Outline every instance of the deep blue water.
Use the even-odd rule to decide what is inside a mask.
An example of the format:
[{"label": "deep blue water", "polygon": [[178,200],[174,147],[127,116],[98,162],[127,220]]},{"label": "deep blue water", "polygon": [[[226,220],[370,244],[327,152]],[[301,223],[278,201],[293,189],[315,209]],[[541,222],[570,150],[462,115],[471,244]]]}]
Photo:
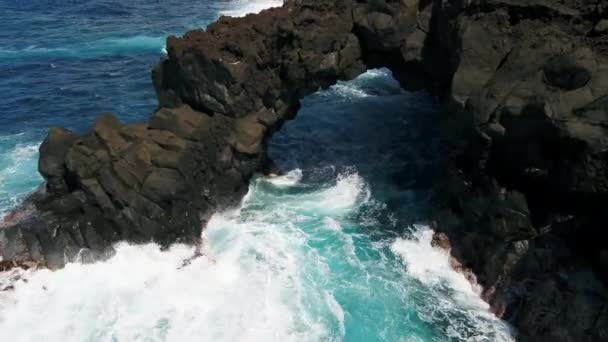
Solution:
[{"label": "deep blue water", "polygon": [[[440,153],[436,123],[440,114],[433,99],[422,93],[403,92],[387,70],[371,70],[353,81],[345,82],[305,98],[298,118],[287,123],[269,142],[270,155],[289,174],[276,178],[255,178],[241,208],[216,215],[205,232],[215,263],[200,258],[184,269],[177,267],[193,252],[189,246],[177,246],[165,253],[154,245],[138,246],[118,245],[116,257],[106,262],[89,265],[72,264],[57,273],[43,270],[26,274],[12,292],[0,292],[0,341],[356,341],[510,341],[507,325],[494,318],[463,276],[451,270],[445,253],[430,246],[432,233],[426,225],[430,187]],[[78,132],[86,131],[99,113],[113,112],[126,122],[147,120],[157,106],[149,70],[163,55],[165,36],[208,24],[222,13],[238,16],[282,1],[151,1],[81,0],[35,1],[0,0],[0,216],[42,183],[37,171],[37,149],[50,126],[63,126]],[[0,288],[12,275],[0,273]]]}]

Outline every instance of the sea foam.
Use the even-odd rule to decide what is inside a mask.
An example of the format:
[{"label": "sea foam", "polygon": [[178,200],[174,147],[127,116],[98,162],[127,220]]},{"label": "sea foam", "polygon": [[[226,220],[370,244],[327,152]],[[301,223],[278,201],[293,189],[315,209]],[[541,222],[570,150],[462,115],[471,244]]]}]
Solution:
[{"label": "sea foam", "polygon": [[[287,235],[279,230],[255,220],[244,222],[228,214],[215,216],[209,224],[206,236],[210,257],[200,257],[183,268],[183,260],[193,255],[192,247],[176,246],[164,253],[156,245],[134,246],[123,244],[117,246],[117,255],[108,261],[88,265],[70,264],[63,270],[56,272],[41,270],[27,275],[27,283],[19,280],[13,292],[6,292],[4,300],[0,300],[0,330],[14,342],[43,339],[47,341],[117,341],[151,340],[156,341],[318,341],[324,339],[326,328],[310,315],[306,307],[307,300],[302,277],[299,276],[300,262],[297,251],[301,242],[297,234]],[[37,322],[35,329],[23,329],[24,322]]]},{"label": "sea foam", "polygon": [[30,137],[22,133],[12,135],[0,136],[0,220],[26,196],[35,186],[41,182],[41,178],[37,171],[38,148],[40,143],[36,141],[32,142],[28,141]]},{"label": "sea foam", "polygon": [[297,184],[301,181],[303,174],[301,169],[297,169],[290,171],[284,175],[278,176],[274,176],[263,179],[277,187],[286,187],[293,186]]},{"label": "sea foam", "polygon": [[[421,314],[424,319],[432,320],[439,315],[444,317],[450,324],[447,328],[448,337],[458,340],[481,341],[512,341],[511,328],[492,314],[487,303],[482,300],[471,284],[464,275],[456,271],[450,266],[449,257],[445,250],[432,246],[431,242],[434,232],[426,226],[416,226],[414,236],[408,239],[398,238],[390,246],[391,250],[402,259],[408,275],[418,280],[426,286],[432,288],[437,295]],[[453,321],[446,313],[452,310],[457,310],[462,316],[466,316],[468,320]]]},{"label": "sea foam", "polygon": [[232,3],[229,9],[221,11],[222,16],[223,15],[235,17],[241,17],[251,13],[257,13],[265,9],[273,7],[279,7],[283,5],[283,0],[237,0]]}]

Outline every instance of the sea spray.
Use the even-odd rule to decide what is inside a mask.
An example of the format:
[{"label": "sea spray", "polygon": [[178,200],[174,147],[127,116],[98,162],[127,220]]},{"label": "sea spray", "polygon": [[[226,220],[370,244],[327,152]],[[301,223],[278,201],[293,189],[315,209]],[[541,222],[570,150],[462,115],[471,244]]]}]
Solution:
[{"label": "sea spray", "polygon": [[220,12],[223,15],[237,17],[241,17],[246,15],[250,13],[257,13],[263,10],[273,7],[279,7],[283,5],[284,0],[236,0],[231,9],[227,9]]},{"label": "sea spray", "polygon": [[[339,175],[334,182],[314,191],[300,190],[303,197],[323,199],[339,189],[343,190],[340,206],[323,209],[310,200],[307,207],[282,184],[267,192],[268,178],[259,178],[252,184],[252,191],[239,209],[214,216],[205,232],[207,257],[201,257],[181,268],[183,260],[192,256],[193,248],[177,244],[165,253],[156,245],[133,246],[119,243],[116,256],[107,261],[93,264],[70,264],[63,270],[55,272],[44,270],[29,273],[16,282],[14,291],[4,292],[0,300],[0,330],[12,336],[11,341],[29,341],[44,337],[46,341],[63,341],[69,336],[78,340],[106,341],[145,340],[172,341],[176,340],[251,341],[314,341],[341,340],[350,336],[367,336],[365,340],[392,340],[400,336],[421,337],[432,336],[427,327],[420,332],[392,320],[421,310],[409,296],[425,290],[428,307],[439,305],[446,315],[454,315],[445,329],[446,334],[463,334],[459,340],[474,336],[457,327],[473,326],[474,330],[485,329],[486,337],[499,331],[502,324],[487,313],[484,306],[458,302],[458,296],[447,298],[439,284],[443,281],[459,291],[463,291],[458,274],[447,267],[447,255],[431,248],[427,230],[421,229],[411,240],[395,239],[388,248],[373,243],[357,229],[353,229],[348,213],[356,213],[365,203],[366,186],[356,173]],[[354,308],[367,301],[398,304],[392,308],[384,307],[382,316],[361,316]],[[423,318],[429,325],[440,324],[445,317],[436,318],[431,314]],[[38,321],[35,331],[22,330],[24,322]],[[416,286],[403,276],[410,276],[422,284]],[[386,327],[386,339],[379,339],[378,334]],[[405,262],[403,266],[391,253],[395,253]],[[481,302],[476,296],[466,299]],[[360,253],[366,248],[368,256]]]},{"label": "sea spray", "polygon": [[0,136],[0,221],[13,208],[17,206],[28,193],[42,181],[37,171],[37,163],[39,142],[30,142],[31,137],[22,133],[16,134]]},{"label": "sea spray", "polygon": [[272,184],[277,187],[284,187],[293,186],[297,184],[301,181],[302,177],[302,170],[298,169],[290,171],[284,175],[279,176],[275,176],[264,178],[264,182],[265,181]]}]

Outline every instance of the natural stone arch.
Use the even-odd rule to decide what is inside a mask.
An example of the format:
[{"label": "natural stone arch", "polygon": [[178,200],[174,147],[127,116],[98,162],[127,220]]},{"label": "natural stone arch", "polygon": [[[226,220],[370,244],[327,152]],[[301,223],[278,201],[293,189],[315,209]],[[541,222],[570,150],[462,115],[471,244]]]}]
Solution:
[{"label": "natural stone arch", "polygon": [[[416,8],[396,2],[383,7],[381,12],[362,3],[345,0],[289,1],[285,6],[242,18],[222,18],[204,30],[191,31],[180,38],[170,37],[167,42],[168,57],[154,69],[153,79],[160,107],[148,123],[123,125],[112,115],[99,116],[90,134],[79,137],[64,129],[53,129],[41,147],[40,171],[47,181],[46,194],[35,195],[28,201],[32,214],[8,229],[10,248],[3,249],[2,256],[10,260],[32,259],[56,268],[77,257],[82,247],[99,257],[111,252],[111,244],[120,240],[138,242],[155,241],[165,245],[178,241],[195,243],[211,213],[239,202],[246,191],[248,182],[253,173],[273,166],[265,154],[265,139],[298,111],[300,99],[320,88],[326,88],[341,80],[350,80],[367,70],[367,65],[392,67],[397,75],[406,75],[394,66],[407,65],[404,60],[394,61],[407,37],[416,30]],[[391,58],[379,58],[382,53],[390,54]]]}]

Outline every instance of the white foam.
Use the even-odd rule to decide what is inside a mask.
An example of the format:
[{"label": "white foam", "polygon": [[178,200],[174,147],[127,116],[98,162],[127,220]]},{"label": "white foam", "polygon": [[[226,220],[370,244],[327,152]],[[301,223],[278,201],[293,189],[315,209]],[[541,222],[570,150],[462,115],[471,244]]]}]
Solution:
[{"label": "white foam", "polygon": [[[209,223],[208,238],[210,252],[214,253],[215,264],[204,257],[196,259],[188,266],[181,268],[182,261],[192,255],[192,249],[185,246],[175,246],[168,252],[163,252],[155,245],[138,246],[118,245],[116,256],[107,261],[89,265],[73,264],[58,272],[43,270],[31,274],[27,283],[19,282],[14,292],[3,293],[9,298],[0,299],[0,331],[13,342],[41,340],[50,341],[114,341],[150,340],[155,341],[321,341],[326,331],[323,324],[311,318],[304,309],[306,300],[297,274],[299,269],[298,260],[290,250],[297,250],[294,239],[255,224],[242,224],[228,217],[217,216]],[[35,329],[23,329],[32,322],[36,322]]]},{"label": "white foam", "polygon": [[[9,143],[9,146],[0,151],[0,220],[2,220],[11,209],[18,205],[22,198],[36,187],[42,180],[37,170],[37,160],[39,144],[37,141],[33,143],[19,143],[15,145]],[[5,141],[10,142],[10,139],[4,139],[7,137],[0,137],[0,142]],[[8,137],[19,138],[20,135],[14,135]]]},{"label": "white foam", "polygon": [[370,199],[371,193],[364,179],[356,172],[345,174],[340,174],[337,179],[336,185],[320,192],[316,203],[315,208],[323,212],[336,212],[347,209],[353,208],[357,202],[365,203]]},{"label": "white foam", "polygon": [[324,93],[329,96],[341,98],[345,100],[354,101],[372,96],[366,88],[371,80],[392,80],[391,73],[388,69],[371,69],[363,73],[356,79],[352,81],[340,81],[331,87],[331,91]]},{"label": "white foam", "polygon": [[447,253],[442,249],[433,247],[431,243],[434,232],[426,227],[420,227],[413,239],[408,239],[398,238],[391,246],[391,250],[396,254],[400,256],[407,267],[407,272],[412,276],[418,279],[425,284],[433,285],[441,283],[446,283],[453,288],[464,293],[469,293],[477,297],[473,290],[471,285],[464,275],[454,271],[450,265]]},{"label": "white foam", "polygon": [[342,227],[339,222],[335,219],[330,217],[325,217],[323,221],[324,223],[324,227],[325,227],[330,230],[335,231],[341,231],[342,229]]},{"label": "white foam", "polygon": [[328,291],[324,291],[324,296],[327,306],[328,304],[329,309],[338,322],[341,336],[345,336],[345,330],[344,317],[345,315],[343,309],[337,301],[332,293]]},{"label": "white foam", "polygon": [[31,143],[29,144],[23,144],[17,145],[13,152],[13,161],[18,162],[28,160],[38,155],[39,143]]},{"label": "white foam", "polygon": [[358,78],[357,81],[362,82],[366,81],[367,80],[378,78],[389,78],[394,79],[390,70],[385,68],[380,68],[378,69],[369,69]]},{"label": "white foam", "polygon": [[25,132],[20,132],[20,133],[4,135],[0,135],[0,141],[10,141],[22,137],[27,133]]},{"label": "white foam", "polygon": [[[458,321],[450,322],[446,332],[451,339],[458,340],[485,341],[490,337],[495,341],[513,341],[510,329],[505,323],[499,320],[488,310],[489,306],[481,298],[463,274],[457,272],[450,266],[449,257],[446,251],[437,247],[433,247],[431,243],[434,232],[426,226],[416,226],[417,230],[412,239],[397,238],[391,245],[391,250],[402,259],[408,275],[417,279],[425,285],[433,289],[438,296],[433,303],[429,303],[428,311],[419,313],[422,319],[433,323],[435,314],[450,311],[458,311],[462,315],[467,317],[468,325]],[[447,297],[440,296],[443,292]]]},{"label": "white foam", "polygon": [[220,12],[222,15],[236,17],[242,17],[248,15],[246,14],[258,13],[263,10],[274,7],[279,7],[283,5],[283,0],[240,0],[234,2],[230,9],[225,10]]},{"label": "white foam", "polygon": [[337,95],[344,98],[349,100],[368,97],[371,96],[363,90],[358,87],[354,84],[350,83],[339,83],[331,87],[333,91],[333,95]]},{"label": "white foam", "polygon": [[[294,210],[300,210],[300,201],[289,199],[266,210],[251,211],[246,208],[214,216],[208,224],[205,251],[215,262],[203,257],[182,268],[182,261],[192,255],[192,248],[179,245],[164,253],[156,245],[134,246],[122,243],[116,247],[117,255],[108,261],[88,265],[72,264],[57,272],[42,270],[27,275],[28,282],[17,281],[14,292],[5,292],[0,300],[0,330],[14,342],[43,339],[50,342],[67,340],[120,341],[142,340],[163,341],[317,341],[332,340],[335,335],[331,328],[337,324],[344,335],[344,312],[331,293],[325,293],[322,286],[310,284],[311,274],[328,273],[330,268],[307,245],[308,235],[295,225]],[[319,200],[344,190],[348,195],[341,198],[341,207],[352,205],[359,196],[364,183],[357,174],[342,175],[334,187],[310,194]],[[22,329],[35,321],[37,329]],[[354,249],[352,239],[344,247]],[[249,193],[253,199],[261,194]],[[328,317],[318,310],[330,312]]]},{"label": "white foam", "polygon": [[[323,215],[329,217],[342,215],[355,209],[360,205],[369,201],[371,194],[368,186],[364,179],[355,171],[350,171],[346,173],[339,174],[335,184],[328,185],[320,190],[292,195],[287,194],[281,195],[280,201],[284,205],[297,212],[300,212],[306,215],[315,214]],[[296,170],[287,178],[279,179],[274,186],[285,187],[296,185],[300,176],[300,171]],[[256,181],[250,187],[249,193],[245,197],[244,203],[254,200],[253,195],[256,189]],[[275,182],[273,178],[263,178],[258,181],[274,183]]]},{"label": "white foam", "polygon": [[301,169],[295,169],[290,171],[286,174],[281,176],[273,176],[264,178],[264,180],[278,187],[290,187],[296,185],[302,180],[303,174]]},{"label": "white foam", "polygon": [[[0,170],[0,179],[3,179],[0,183],[0,193],[7,191],[6,187],[10,186],[11,181],[19,181],[23,179],[39,178],[35,170],[38,153],[39,143],[18,144],[13,148],[5,153],[0,154],[0,159],[5,159],[4,163],[6,167]],[[17,178],[16,174],[23,174],[24,176]],[[30,172],[34,170],[34,175]]]}]

